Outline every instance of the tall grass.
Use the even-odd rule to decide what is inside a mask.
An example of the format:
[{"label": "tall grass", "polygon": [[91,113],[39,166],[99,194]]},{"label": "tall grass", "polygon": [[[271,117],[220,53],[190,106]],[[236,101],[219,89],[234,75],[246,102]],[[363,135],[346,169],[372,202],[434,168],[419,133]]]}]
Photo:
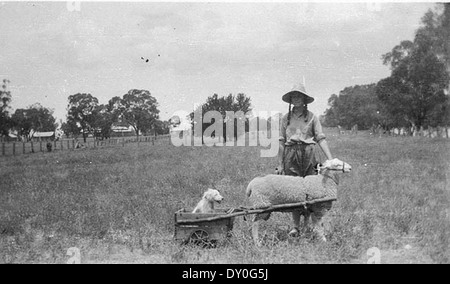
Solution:
[{"label": "tall grass", "polygon": [[219,188],[226,198],[223,207],[238,207],[246,204],[244,191],[249,181],[256,176],[273,172],[277,158],[261,158],[259,147],[176,147],[169,145],[151,145],[143,143],[122,147],[33,154],[19,157],[2,157],[0,163],[0,262],[61,263],[67,261],[66,250],[71,247],[79,247],[83,262],[225,263],[297,263],[362,262],[367,249],[375,246],[384,251],[400,250],[406,244],[412,245],[419,256],[414,261],[450,263],[450,189],[449,185],[450,155],[450,143],[442,139],[407,137],[371,137],[363,133],[356,136],[328,134],[328,139],[333,155],[351,164],[354,172],[342,176],[338,197],[327,219],[327,243],[317,242],[306,233],[296,239],[286,237],[292,223],[290,214],[276,213],[261,228],[265,244],[260,250],[253,246],[250,233],[250,222],[240,218],[236,219],[232,239],[211,250],[190,246],[182,246],[172,240],[174,227],[174,214],[178,209],[194,207],[207,187]]}]

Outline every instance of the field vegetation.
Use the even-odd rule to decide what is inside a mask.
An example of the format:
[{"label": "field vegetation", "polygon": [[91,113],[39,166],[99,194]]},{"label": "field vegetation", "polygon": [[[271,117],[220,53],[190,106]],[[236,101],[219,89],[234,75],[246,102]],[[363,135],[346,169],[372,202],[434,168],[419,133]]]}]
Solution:
[{"label": "field vegetation", "polygon": [[318,242],[307,233],[293,239],[286,235],[292,227],[290,214],[276,213],[260,228],[264,239],[262,248],[256,248],[251,239],[251,218],[236,218],[231,239],[209,249],[188,245],[181,245],[173,240],[174,226],[174,213],[181,208],[193,208],[205,190],[209,187],[220,189],[225,200],[220,207],[238,207],[246,204],[244,191],[249,181],[256,176],[272,173],[276,165],[276,158],[260,158],[260,147],[176,147],[163,143],[128,144],[124,147],[109,147],[59,152],[48,152],[0,158],[0,263],[66,263],[69,258],[66,251],[73,246],[80,249],[82,263],[331,263],[366,263],[368,258],[367,251],[371,246],[381,249],[381,263],[450,263],[450,143],[444,139],[432,139],[420,137],[373,137],[364,132],[353,135],[337,135],[336,129],[327,129],[329,145],[334,156],[352,165],[353,173],[342,175],[338,197],[327,219],[327,243]]}]

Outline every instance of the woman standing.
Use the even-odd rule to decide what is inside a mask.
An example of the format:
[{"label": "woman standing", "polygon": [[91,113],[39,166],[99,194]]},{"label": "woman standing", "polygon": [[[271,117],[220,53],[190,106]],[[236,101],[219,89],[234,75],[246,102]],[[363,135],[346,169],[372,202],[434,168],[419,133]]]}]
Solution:
[{"label": "woman standing", "polygon": [[[333,159],[327,143],[318,117],[307,109],[307,105],[313,102],[314,98],[308,95],[303,84],[297,85],[291,91],[282,96],[282,100],[289,103],[289,112],[282,118],[280,131],[278,161],[277,174],[281,174],[304,177],[308,175],[315,175],[318,163],[316,160],[315,145],[318,144],[328,159]],[[299,233],[300,211],[293,211],[294,229],[288,234],[294,236]]]}]

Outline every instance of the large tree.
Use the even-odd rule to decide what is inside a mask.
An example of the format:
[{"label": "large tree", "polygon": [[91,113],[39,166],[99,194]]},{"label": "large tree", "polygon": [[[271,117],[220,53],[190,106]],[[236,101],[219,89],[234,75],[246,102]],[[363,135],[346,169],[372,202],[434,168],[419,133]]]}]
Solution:
[{"label": "large tree", "polygon": [[417,31],[415,41],[419,43],[422,42],[423,52],[431,52],[437,55],[438,59],[446,65],[447,72],[450,73],[450,3],[437,4],[435,11],[429,10],[422,19],[422,25]]},{"label": "large tree", "polygon": [[80,134],[80,130],[79,128],[73,120],[71,121],[67,121],[62,123],[61,125],[61,129],[64,133],[67,136],[65,137],[77,136]]},{"label": "large tree", "polygon": [[[223,135],[225,142],[227,138],[237,138],[238,135],[243,133],[238,133],[238,124],[245,124],[245,130],[247,131],[249,127],[249,122],[247,117],[243,116],[236,116],[230,117],[229,114],[231,112],[235,114],[240,111],[242,114],[246,114],[252,110],[251,103],[251,98],[242,93],[239,93],[235,96],[231,94],[227,96],[218,97],[220,96],[218,94],[214,94],[207,98],[206,102],[198,107],[198,108],[195,112],[201,114],[203,118],[207,112],[212,111],[216,111],[220,113],[223,124]],[[207,128],[215,123],[215,121],[208,123],[202,123],[202,133],[194,133],[197,135],[202,135],[203,138],[203,133]],[[230,124],[230,120],[233,120],[232,124],[234,129],[233,133],[234,135],[226,132],[226,123]],[[189,115],[194,124],[194,113],[194,111]]]},{"label": "large tree", "polygon": [[108,105],[99,105],[94,109],[93,114],[92,122],[91,126],[93,127],[94,131],[94,135],[103,139],[109,138],[111,136],[112,130],[111,128],[113,124],[117,119],[117,116],[110,110]]},{"label": "large tree", "polygon": [[30,106],[26,109],[17,109],[14,113],[11,118],[11,123],[13,128],[17,130],[18,134],[26,139],[31,139],[35,132],[55,131],[57,127],[56,119],[54,118],[52,110],[44,107],[38,103],[37,103]]},{"label": "large tree", "polygon": [[151,94],[148,90],[144,90],[132,89],[121,98],[119,97],[114,97],[109,101],[108,106],[112,113],[122,121],[133,127],[138,138],[140,131],[145,135],[150,130],[155,128],[155,124],[159,117],[159,113],[157,100]]},{"label": "large tree", "polygon": [[444,112],[438,106],[447,104],[448,96],[444,93],[449,86],[450,77],[448,72],[449,64],[449,8],[447,4],[436,11],[428,11],[422,19],[422,26],[417,30],[414,41],[403,41],[390,52],[383,56],[383,62],[391,67],[391,76],[380,81],[377,85],[376,93],[385,110],[398,127],[407,125],[416,127],[439,124],[443,119]]},{"label": "large tree", "polygon": [[330,107],[325,112],[325,125],[333,127],[339,125],[345,128],[350,129],[353,125],[357,124],[359,129],[368,129],[375,124],[379,124],[378,101],[375,92],[375,84],[371,84],[369,85],[358,85],[344,88],[338,95],[333,94],[328,100],[328,104]]},{"label": "large tree", "polygon": [[0,89],[0,137],[3,136],[7,136],[9,132],[10,127],[9,106],[9,105],[11,101],[11,95],[9,89],[8,91],[7,85],[10,81],[6,79],[4,79]]},{"label": "large tree", "polygon": [[97,118],[96,111],[98,108],[98,99],[90,94],[84,93],[77,93],[77,94],[69,96],[68,100],[69,102],[68,106],[67,123],[65,126],[65,130],[70,130],[73,135],[77,135],[81,133],[85,143],[87,137],[89,133],[93,133],[95,129],[96,119]]}]

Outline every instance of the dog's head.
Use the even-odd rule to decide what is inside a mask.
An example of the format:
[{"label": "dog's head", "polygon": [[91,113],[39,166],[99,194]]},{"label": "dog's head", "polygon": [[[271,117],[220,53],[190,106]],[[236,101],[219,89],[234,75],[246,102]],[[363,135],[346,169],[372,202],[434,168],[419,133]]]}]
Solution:
[{"label": "dog's head", "polygon": [[212,189],[210,188],[204,193],[203,198],[211,202],[216,202],[220,203],[224,198],[221,195],[218,190]]}]

